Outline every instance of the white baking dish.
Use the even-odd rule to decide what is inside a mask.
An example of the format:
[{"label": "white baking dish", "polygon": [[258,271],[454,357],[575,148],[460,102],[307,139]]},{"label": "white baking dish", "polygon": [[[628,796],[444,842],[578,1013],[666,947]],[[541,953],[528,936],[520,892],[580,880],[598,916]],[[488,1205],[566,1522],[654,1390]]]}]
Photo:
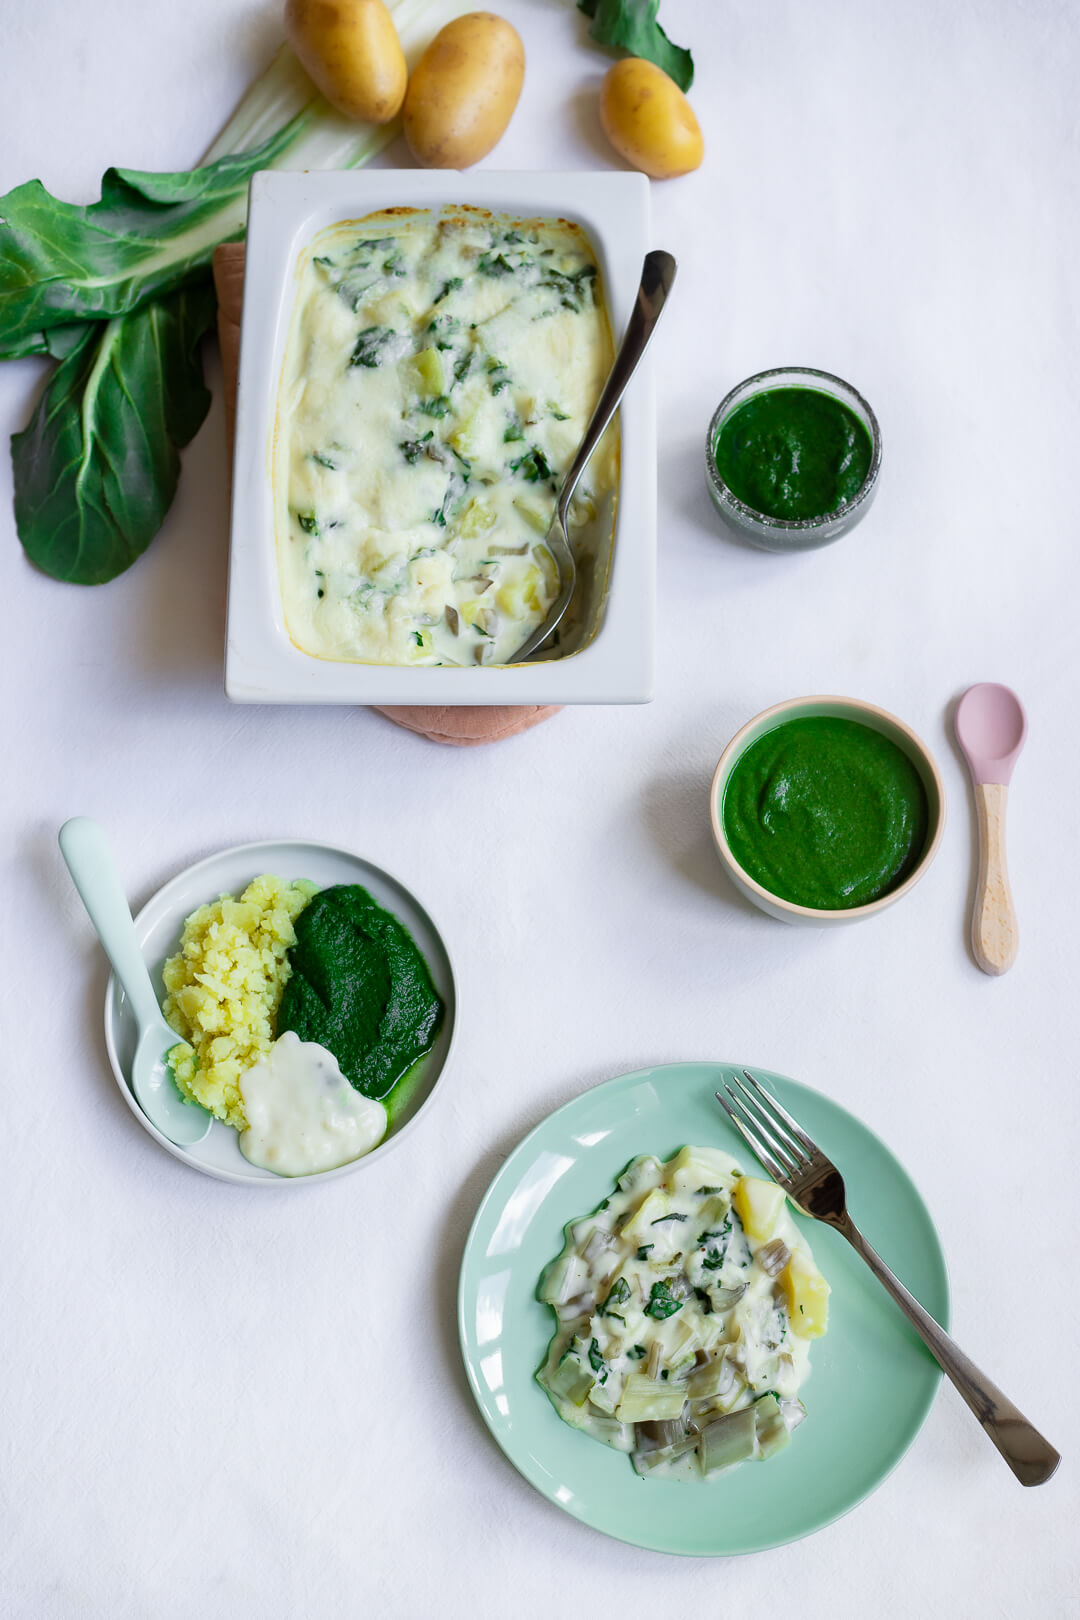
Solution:
[{"label": "white baking dish", "polygon": [[325,660],[305,654],[288,638],[275,557],[272,467],[278,392],[296,290],[296,270],[302,250],[318,232],[335,223],[394,206],[421,208],[468,204],[501,214],[564,218],[582,224],[597,255],[616,343],[629,316],[650,239],[648,181],[636,174],[381,171],[371,172],[259,173],[251,186],[233,477],[225,685],[228,696],[237,702],[456,705],[611,703],[647,702],[652,697],[656,550],[655,425],[650,350],[630,385],[620,411],[621,466],[612,563],[598,632],[580,652],[523,665],[467,668],[383,665]]}]

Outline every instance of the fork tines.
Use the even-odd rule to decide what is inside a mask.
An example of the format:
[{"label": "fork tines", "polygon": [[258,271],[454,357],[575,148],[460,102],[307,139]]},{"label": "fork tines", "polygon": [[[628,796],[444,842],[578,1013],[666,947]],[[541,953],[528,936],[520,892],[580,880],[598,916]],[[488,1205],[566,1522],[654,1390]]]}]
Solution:
[{"label": "fork tines", "polygon": [[773,1178],[782,1182],[807,1169],[817,1149],[787,1111],[745,1068],[743,1078],[732,1074],[715,1094],[717,1099],[754,1154]]}]

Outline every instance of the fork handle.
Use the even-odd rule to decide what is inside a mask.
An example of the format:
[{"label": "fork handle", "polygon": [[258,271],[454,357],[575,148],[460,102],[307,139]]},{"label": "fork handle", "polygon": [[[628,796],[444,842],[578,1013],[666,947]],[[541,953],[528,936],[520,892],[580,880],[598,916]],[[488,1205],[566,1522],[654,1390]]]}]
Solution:
[{"label": "fork handle", "polygon": [[1022,1485],[1033,1486],[1046,1482],[1058,1467],[1061,1456],[990,1380],[986,1378],[904,1286],[846,1215],[831,1222],[845,1237],[897,1303]]}]

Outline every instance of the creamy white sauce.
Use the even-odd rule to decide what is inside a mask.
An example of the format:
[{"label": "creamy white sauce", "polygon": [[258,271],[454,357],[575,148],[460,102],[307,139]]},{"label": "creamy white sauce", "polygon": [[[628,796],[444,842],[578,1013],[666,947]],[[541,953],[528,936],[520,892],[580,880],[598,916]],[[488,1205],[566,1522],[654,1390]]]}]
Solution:
[{"label": "creamy white sauce", "polygon": [[284,1176],[305,1176],[335,1168],[367,1154],[382,1140],[387,1128],[387,1112],[381,1103],[363,1097],[346,1079],[333,1055],[316,1042],[302,1042],[294,1032],[286,1031],[275,1042],[266,1058],[248,1069],[239,1082],[248,1128],[238,1137],[241,1150],[251,1163]]},{"label": "creamy white sauce", "polygon": [[[700,1478],[704,1464],[693,1437],[716,1419],[762,1402],[751,1456],[768,1456],[805,1415],[796,1395],[809,1374],[809,1344],[789,1319],[786,1298],[772,1268],[779,1257],[767,1247],[776,1242],[811,1259],[808,1246],[784,1205],[766,1241],[749,1238],[732,1201],[741,1172],[735,1159],[717,1149],[687,1148],[665,1164],[648,1155],[632,1162],[601,1209],[568,1225],[565,1248],[544,1272],[538,1295],[555,1309],[560,1324],[538,1377],[563,1420],[613,1448],[634,1454],[637,1469],[658,1476]],[[689,1448],[658,1465],[648,1459],[655,1440],[655,1416],[630,1420],[635,1401],[673,1403],[664,1420],[689,1425],[689,1432],[672,1442]]]},{"label": "creamy white sauce", "polygon": [[[546,616],[558,590],[557,570],[544,540],[553,517],[556,490],[575,453],[611,364],[613,348],[595,258],[581,228],[559,221],[523,221],[460,210],[387,212],[323,230],[303,253],[279,397],[274,473],[276,545],[286,625],[294,644],[314,657],[379,663],[463,666],[504,663]],[[590,462],[571,507],[571,536],[583,581],[560,651],[572,650],[589,610],[596,617],[613,525],[617,472],[617,423]]]}]

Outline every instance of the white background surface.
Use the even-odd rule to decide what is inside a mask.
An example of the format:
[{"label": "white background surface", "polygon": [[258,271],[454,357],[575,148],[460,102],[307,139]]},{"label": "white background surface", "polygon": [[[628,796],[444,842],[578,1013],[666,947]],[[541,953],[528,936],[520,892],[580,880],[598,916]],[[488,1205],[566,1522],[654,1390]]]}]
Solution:
[{"label": "white background surface", "polygon": [[[3,1611],[20,1617],[441,1616],[737,1612],[756,1600],[818,1617],[1058,1617],[1077,1613],[1075,1100],[1076,660],[1076,22],[1064,5],[663,0],[670,34],[694,45],[708,158],[699,175],[655,189],[655,241],[679,255],[683,272],[661,342],[659,694],[650,708],[568,711],[525,738],[465,754],[433,747],[366,712],[235,709],[221,695],[226,471],[219,387],[164,532],[132,572],[100,590],[61,586],[26,566],[13,533],[8,460],[0,462],[5,664],[3,1033],[7,1151],[2,1183]],[[883,1135],[923,1188],[951,1261],[957,1339],[1057,1442],[1067,1461],[1048,1487],[1021,1491],[949,1388],[896,1473],[853,1514],[803,1544],[725,1565],[652,1556],[601,1538],[550,1507],[505,1464],[471,1407],[456,1349],[453,1291],[467,1223],[500,1159],[544,1113],[591,1083],[647,1061],[706,1056],[749,1058],[827,1089]],[[461,1045],[439,1105],[408,1147],[351,1179],[269,1196],[211,1182],[173,1161],[141,1131],[112,1086],[100,1035],[106,966],[57,854],[55,829],[77,811],[107,824],[136,903],[189,861],[239,840],[286,834],[349,845],[408,880],[448,934],[462,989]],[[710,852],[707,778],[729,734],[768,702],[814,689],[863,695],[901,714],[937,751],[952,805],[937,866],[911,897],[875,923],[827,933],[786,930],[740,903]],[[91,200],[106,164],[176,168],[194,161],[277,39],[276,4],[7,0],[2,26],[0,191],[36,174],[64,198]],[[702,484],[701,437],[717,398],[752,370],[795,362],[846,375],[876,406],[886,441],[881,493],[866,525],[827,551],[788,561],[736,548],[717,532]],[[964,944],[973,828],[945,705],[977,678],[1013,683],[1029,705],[1030,738],[1014,782],[1009,845],[1024,942],[1014,971],[994,982],[975,971]],[[604,166],[593,93],[607,65],[564,0],[505,0],[530,53],[526,93],[494,161],[501,167]],[[41,369],[25,362],[0,369],[3,432],[23,425]]]}]

